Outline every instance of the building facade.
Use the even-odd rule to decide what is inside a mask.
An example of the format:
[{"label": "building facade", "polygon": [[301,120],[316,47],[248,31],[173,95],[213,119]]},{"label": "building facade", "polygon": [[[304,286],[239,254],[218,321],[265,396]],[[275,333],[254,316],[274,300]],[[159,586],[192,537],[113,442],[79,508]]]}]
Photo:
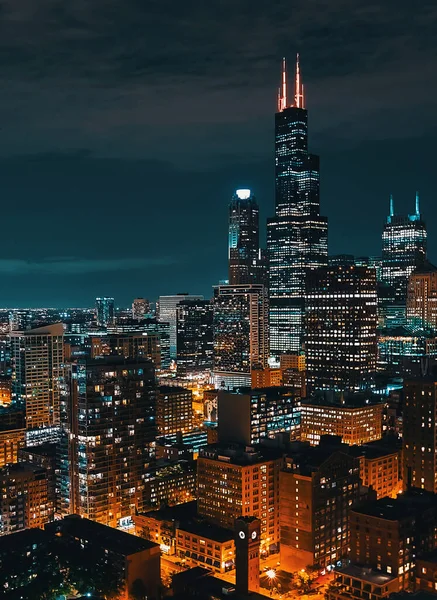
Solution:
[{"label": "building facade", "polygon": [[301,441],[307,441],[313,445],[317,445],[323,435],[331,435],[340,436],[343,442],[349,445],[360,445],[379,440],[382,436],[383,403],[368,403],[358,398],[343,405],[341,402],[329,403],[323,400],[315,400],[311,402],[301,401]]},{"label": "building facade", "polygon": [[299,571],[310,565],[318,565],[322,568],[331,568],[346,557],[349,541],[348,517],[350,506],[359,499],[360,491],[360,477],[358,460],[341,451],[332,452],[321,447],[309,449],[302,446],[301,450],[287,456],[284,469],[280,472],[280,508],[281,568],[289,572]]},{"label": "building facade", "polygon": [[237,392],[230,392],[220,391],[218,397],[218,433],[220,442],[234,442],[249,445],[260,444],[266,438],[274,438],[277,433],[287,433],[290,439],[300,439],[300,402],[296,401],[294,395],[288,388],[278,387],[259,389],[241,389]]},{"label": "building facade", "polygon": [[180,293],[180,294],[165,296],[160,296],[158,304],[159,308],[159,321],[162,322],[169,323],[170,360],[177,360],[177,307],[181,301],[202,300],[205,298],[200,295],[190,295],[187,293]]},{"label": "building facade", "polygon": [[163,436],[172,435],[180,433],[187,433],[193,429],[193,422],[192,391],[185,388],[174,386],[160,386],[158,392],[156,406],[156,424],[157,434]]},{"label": "building facade", "polygon": [[114,298],[106,297],[100,297],[96,299],[95,303],[96,311],[96,321],[97,325],[103,327],[107,327],[113,325],[115,321],[115,313]]},{"label": "building facade", "polygon": [[11,352],[14,369],[12,381],[12,399],[14,404],[25,411],[26,430],[44,429],[59,425],[60,421],[60,400],[64,376],[63,365],[64,358],[63,335],[63,326],[61,322],[55,324],[19,332],[11,332]]},{"label": "building facade", "polygon": [[69,380],[69,392],[62,411],[63,433],[60,456],[59,475],[59,495],[60,504],[58,511],[61,515],[76,514],[115,527],[121,524],[137,510],[141,510],[144,502],[144,479],[145,467],[150,457],[150,448],[156,436],[155,421],[156,395],[153,363],[112,357],[106,359],[80,360],[71,365]]},{"label": "building facade", "polygon": [[407,293],[407,323],[414,329],[437,331],[437,268],[426,261],[423,265],[415,270],[410,276],[408,280]]},{"label": "building facade", "polygon": [[260,270],[259,227],[259,207],[250,189],[238,189],[233,196],[229,208],[228,249],[229,273],[229,284],[234,285],[256,283],[263,283]]},{"label": "building facade", "polygon": [[213,362],[213,304],[208,300],[187,300],[179,303],[177,307],[177,373],[183,375],[211,369]]},{"label": "building facade", "polygon": [[282,463],[282,458],[267,458],[249,447],[219,444],[214,444],[200,449],[198,460],[198,513],[211,523],[232,530],[236,519],[242,516],[254,516],[260,519],[262,545],[265,550],[276,549],[279,539],[279,473]]},{"label": "building facade", "polygon": [[148,299],[144,298],[134,298],[132,305],[132,318],[139,321],[143,319],[150,314],[150,304]]},{"label": "building facade", "polygon": [[260,284],[248,285],[221,285],[214,288],[213,310],[214,350],[214,375],[216,388],[251,384],[251,372],[253,367],[266,367],[269,355],[268,297],[266,288]]},{"label": "building facade", "polygon": [[329,390],[340,391],[365,389],[373,384],[373,380],[376,369],[376,356],[377,346],[376,339],[377,315],[376,273],[373,268],[351,266],[347,267],[338,266],[324,268],[310,273],[307,278],[305,346],[307,366],[307,383],[311,390]]},{"label": "building facade", "polygon": [[419,209],[419,198],[416,192],[416,204],[414,214],[405,216],[395,214],[392,196],[390,202],[390,212],[383,230],[382,239],[382,259],[381,278],[395,290],[395,302],[405,307],[407,295],[407,286],[409,277],[418,267],[422,267],[426,259],[427,245],[427,233],[426,226]]},{"label": "building facade", "polygon": [[280,95],[278,101],[278,110],[275,116],[275,216],[269,219],[267,225],[267,249],[269,264],[270,310],[270,352],[277,360],[283,352],[299,352],[303,341],[303,323],[306,274],[316,268],[327,265],[327,218],[320,215],[319,180],[319,157],[308,152],[308,114],[305,104],[298,60],[296,67],[296,75],[294,103],[288,97],[286,69],[284,60]]},{"label": "building facade", "polygon": [[437,493],[437,441],[436,437],[437,417],[437,381],[430,377],[406,380],[404,384],[403,429],[403,476],[404,486],[411,485],[417,488],[425,489],[430,492]]}]

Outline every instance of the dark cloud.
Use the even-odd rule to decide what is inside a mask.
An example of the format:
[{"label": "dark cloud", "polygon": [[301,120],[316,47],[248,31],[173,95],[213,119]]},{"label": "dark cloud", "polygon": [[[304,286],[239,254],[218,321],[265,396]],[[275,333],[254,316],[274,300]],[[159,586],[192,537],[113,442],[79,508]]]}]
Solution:
[{"label": "dark cloud", "polygon": [[[0,172],[3,225],[1,272],[5,303],[89,303],[94,295],[113,294],[127,303],[131,297],[187,290],[209,294],[213,283],[226,275],[226,205],[234,187],[249,185],[257,191],[264,217],[273,213],[273,116],[281,56],[300,53],[310,112],[311,148],[322,157],[322,211],[330,217],[330,251],[377,254],[388,193],[394,191],[399,207],[408,207],[416,187],[421,190],[425,214],[432,223],[435,182],[433,159],[436,137],[437,4],[426,0],[412,7],[406,0],[275,0],[223,0],[219,2],[160,0],[38,0],[0,0]],[[74,260],[62,262],[61,256],[74,256]],[[15,267],[23,275],[11,275]]]}]

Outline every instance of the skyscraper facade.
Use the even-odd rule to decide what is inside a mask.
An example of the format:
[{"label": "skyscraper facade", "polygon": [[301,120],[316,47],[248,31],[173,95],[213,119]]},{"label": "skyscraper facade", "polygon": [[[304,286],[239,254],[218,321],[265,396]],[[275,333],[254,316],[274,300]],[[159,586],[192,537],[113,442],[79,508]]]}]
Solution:
[{"label": "skyscraper facade", "polygon": [[208,300],[186,300],[178,304],[177,309],[177,368],[178,374],[185,374],[212,368],[213,352],[213,304]]},{"label": "skyscraper facade", "polygon": [[115,527],[120,525],[137,510],[141,510],[144,502],[144,482],[145,466],[149,460],[150,447],[155,438],[156,389],[153,364],[148,361],[113,356],[104,359],[88,360],[82,359],[71,365],[69,376],[69,394],[65,396],[61,412],[63,432],[61,443],[58,487],[60,491],[58,512],[62,515],[75,514]]},{"label": "skyscraper facade", "polygon": [[427,232],[425,223],[420,212],[418,194],[416,193],[415,213],[411,215],[395,215],[393,197],[390,198],[390,212],[382,234],[382,262],[381,275],[382,281],[394,287],[395,301],[405,307],[408,279],[417,268],[423,266],[426,258],[427,244]]},{"label": "skyscraper facade", "polygon": [[115,315],[114,304],[114,298],[104,297],[96,298],[96,317],[97,325],[103,327],[107,327],[114,324]]},{"label": "skyscraper facade", "polygon": [[319,157],[308,152],[308,114],[305,104],[298,59],[296,66],[295,95],[293,104],[288,103],[286,69],[284,60],[281,87],[278,100],[278,110],[275,116],[275,187],[276,205],[275,216],[269,219],[267,225],[267,249],[269,264],[270,308],[270,354],[278,358],[282,353],[289,351],[298,352],[302,345],[305,288],[306,275],[309,271],[327,265],[327,218],[320,216],[319,181]]},{"label": "skyscraper facade", "polygon": [[339,391],[353,390],[357,391],[371,385],[376,369],[377,339],[376,335],[377,321],[377,306],[376,273],[374,268],[352,266],[321,268],[308,275],[305,328],[305,350],[306,348],[308,386],[313,390],[321,389]]},{"label": "skyscraper facade", "polygon": [[12,381],[12,402],[25,411],[26,430],[34,430],[59,425],[60,419],[60,400],[63,381],[63,364],[64,358],[63,335],[63,326],[61,322],[55,324],[19,332],[11,332],[11,352],[14,369]]},{"label": "skyscraper facade", "polygon": [[425,264],[415,270],[409,277],[407,291],[407,323],[414,329],[432,330],[437,331],[437,268],[426,260]]},{"label": "skyscraper facade", "polygon": [[132,318],[137,321],[144,319],[146,315],[149,315],[150,311],[150,304],[148,299],[144,298],[134,298],[132,305]]},{"label": "skyscraper facade", "polygon": [[268,328],[268,298],[266,288],[259,283],[249,285],[218,285],[214,290],[213,308],[214,312],[214,375],[216,387],[232,387],[236,385],[251,385],[251,371],[254,366],[266,367],[269,355]]},{"label": "skyscraper facade", "polygon": [[200,295],[190,295],[187,293],[179,293],[179,294],[167,296],[159,296],[159,321],[169,323],[170,358],[172,360],[176,361],[177,357],[177,307],[180,302],[188,300],[202,300],[205,298]]},{"label": "skyscraper facade", "polygon": [[259,239],[259,208],[255,198],[250,189],[238,189],[233,196],[229,208],[229,225],[228,248],[229,272],[229,284],[233,285],[253,283],[261,283],[259,264],[260,260]]}]

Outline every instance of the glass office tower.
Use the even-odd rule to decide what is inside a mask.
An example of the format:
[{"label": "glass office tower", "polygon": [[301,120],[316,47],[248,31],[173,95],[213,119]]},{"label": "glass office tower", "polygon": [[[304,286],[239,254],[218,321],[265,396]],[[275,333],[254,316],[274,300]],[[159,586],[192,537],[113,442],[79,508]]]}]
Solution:
[{"label": "glass office tower", "polygon": [[278,99],[278,110],[275,116],[275,161],[276,205],[275,216],[269,219],[267,225],[267,247],[269,263],[270,308],[270,354],[277,359],[283,353],[288,351],[296,352],[300,350],[302,342],[306,274],[313,269],[327,265],[327,218],[320,216],[319,183],[319,157],[308,152],[308,114],[305,104],[298,59],[296,65],[294,104],[288,104],[286,70],[285,59],[283,63],[282,84]]},{"label": "glass office tower", "polygon": [[396,301],[400,303],[405,307],[407,292],[408,279],[415,269],[424,265],[426,257],[427,243],[427,233],[426,226],[419,209],[419,196],[416,192],[415,214],[409,215],[396,215],[394,211],[393,197],[390,198],[390,212],[382,234],[382,265],[381,276],[382,280],[393,288]]}]

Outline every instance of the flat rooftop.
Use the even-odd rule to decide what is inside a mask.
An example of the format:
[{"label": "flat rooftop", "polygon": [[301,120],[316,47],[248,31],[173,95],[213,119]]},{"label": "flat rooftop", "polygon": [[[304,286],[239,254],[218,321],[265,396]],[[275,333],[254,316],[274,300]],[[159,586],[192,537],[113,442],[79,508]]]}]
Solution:
[{"label": "flat rooftop", "polygon": [[387,497],[374,501],[364,503],[352,509],[353,512],[367,515],[391,521],[398,521],[408,516],[412,516],[434,507],[437,511],[437,495],[420,489],[413,488],[406,492],[398,495],[396,499],[392,499]]},{"label": "flat rooftop", "polygon": [[76,515],[72,515],[60,520],[47,525],[46,530],[50,532],[58,532],[65,535],[85,539],[110,551],[125,556],[153,548],[159,548],[158,544],[149,541],[130,534]]},{"label": "flat rooftop", "polygon": [[357,565],[349,565],[345,567],[335,569],[335,573],[341,574],[365,581],[372,584],[381,586],[389,583],[392,581],[397,580],[397,576],[373,570],[368,567],[365,567]]}]

